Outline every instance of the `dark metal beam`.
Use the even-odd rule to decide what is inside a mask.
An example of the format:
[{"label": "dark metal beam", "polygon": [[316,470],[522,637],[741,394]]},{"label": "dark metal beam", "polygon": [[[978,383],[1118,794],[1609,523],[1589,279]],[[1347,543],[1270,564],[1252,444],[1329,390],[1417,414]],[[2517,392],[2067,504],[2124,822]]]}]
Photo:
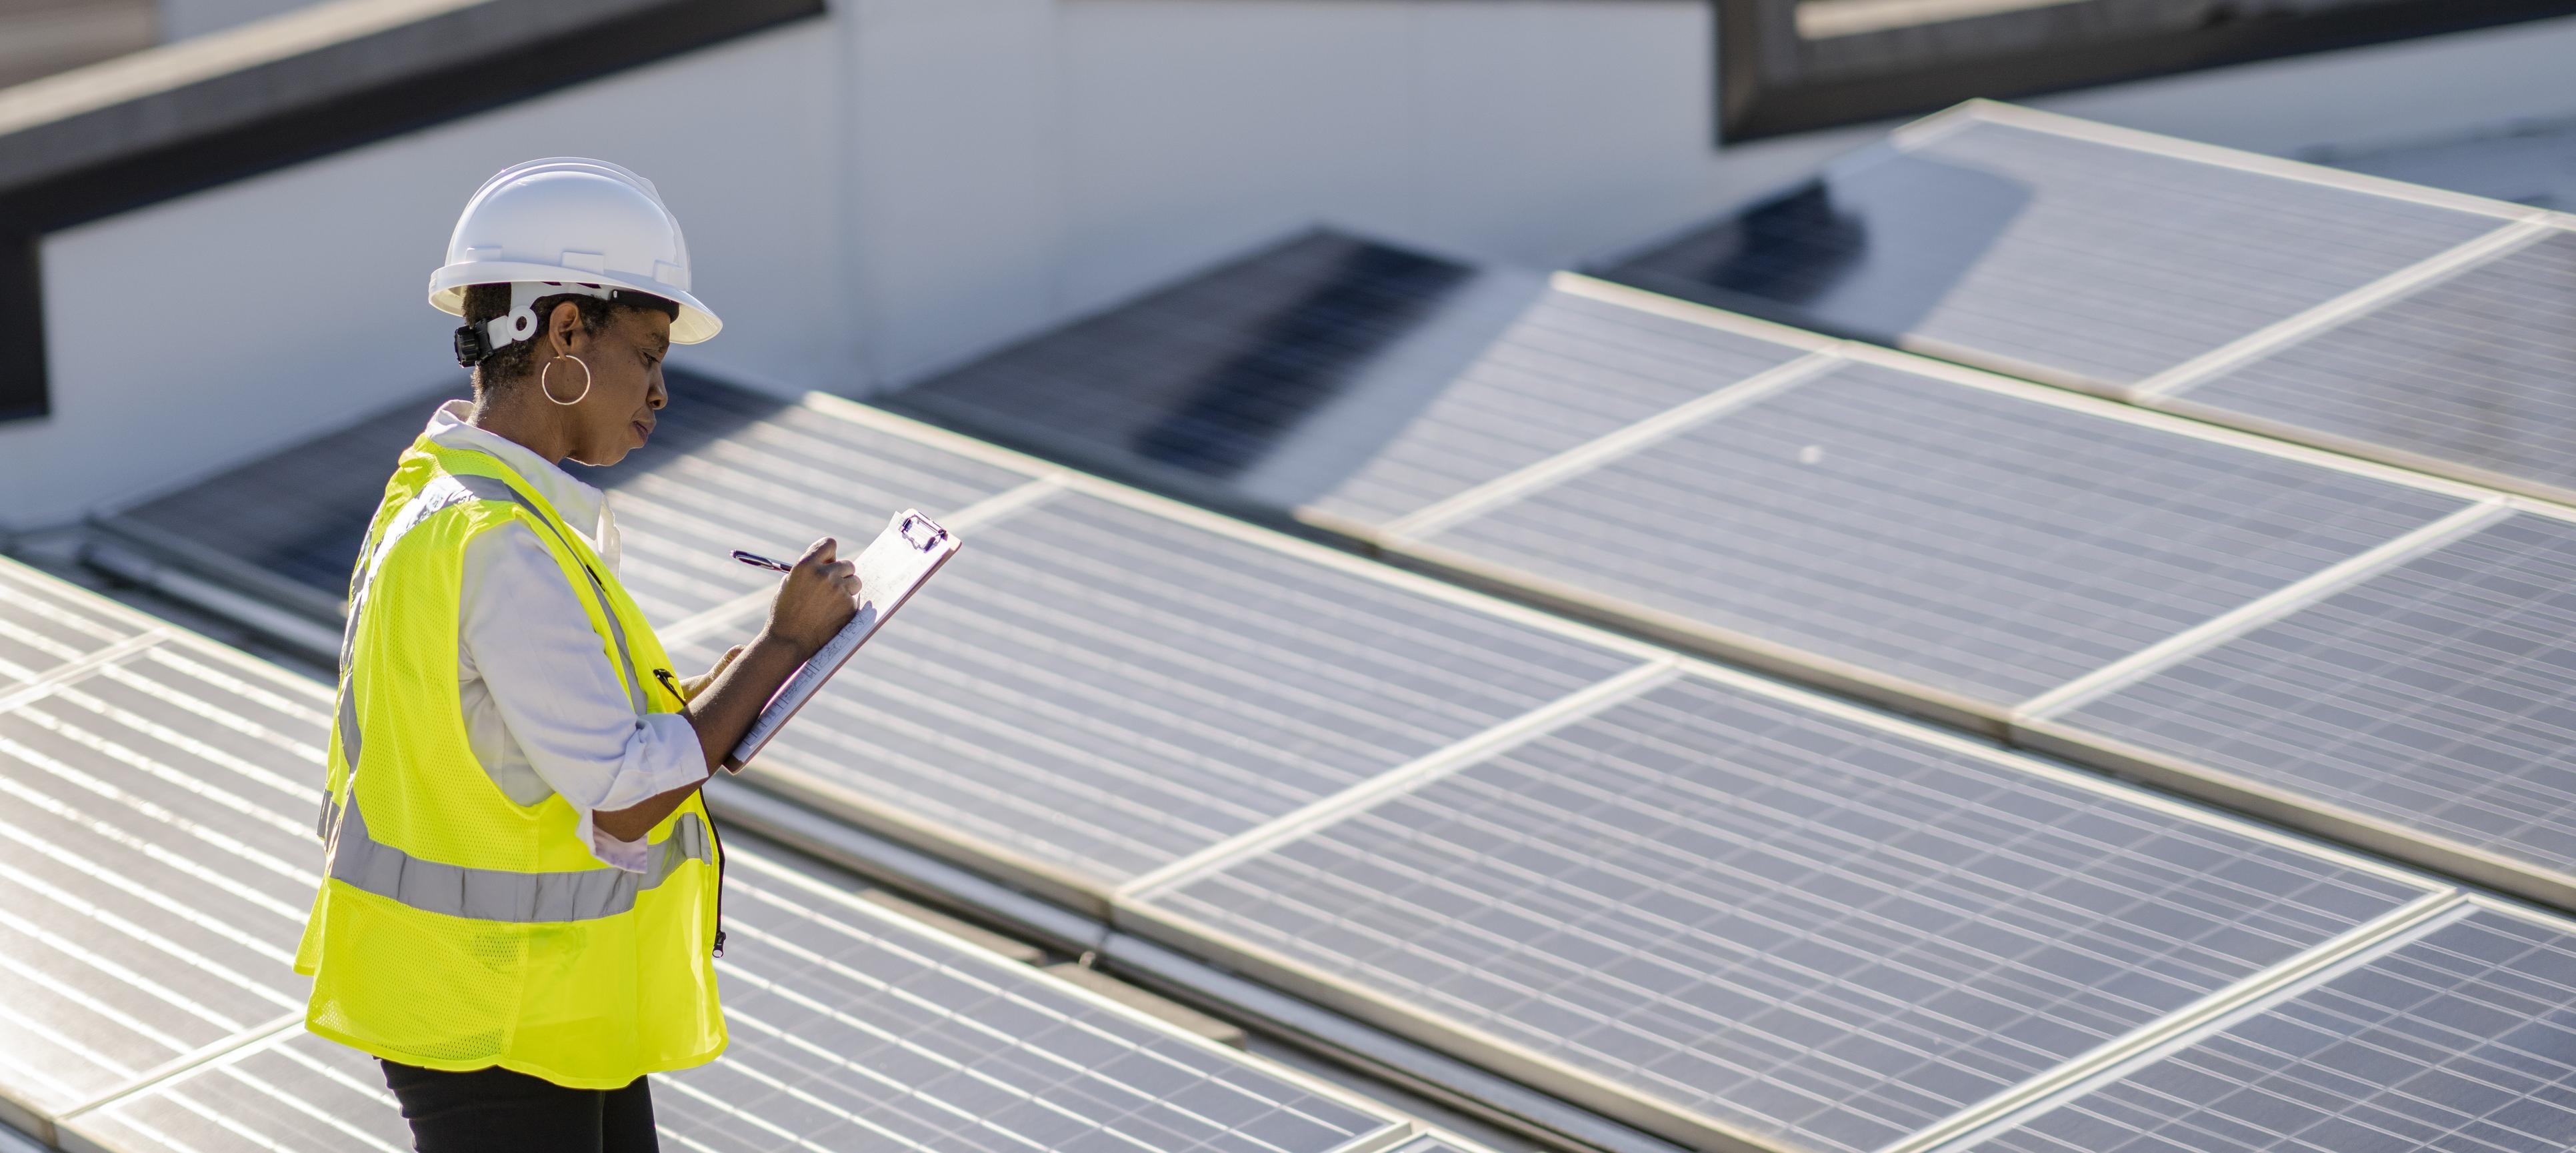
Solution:
[{"label": "dark metal beam", "polygon": [[[1973,97],[2005,99],[2228,65],[2576,14],[2576,0],[2391,0],[2302,13],[2212,5],[2205,21],[2186,28],[2077,41],[2061,37],[1992,54],[1938,59],[1830,79],[1804,74],[1792,0],[1717,0],[1719,137],[1725,143],[1934,111]],[[2065,10],[2044,8],[1976,18],[1999,26],[2018,21],[2068,21]],[[1904,39],[1922,43],[1920,28],[1861,34],[1886,39],[1901,58]]]},{"label": "dark metal beam", "polygon": [[0,93],[0,420],[41,416],[49,410],[38,241],[46,233],[508,104],[825,11],[823,0],[408,0],[405,4],[328,3],[246,29],[154,49]]}]

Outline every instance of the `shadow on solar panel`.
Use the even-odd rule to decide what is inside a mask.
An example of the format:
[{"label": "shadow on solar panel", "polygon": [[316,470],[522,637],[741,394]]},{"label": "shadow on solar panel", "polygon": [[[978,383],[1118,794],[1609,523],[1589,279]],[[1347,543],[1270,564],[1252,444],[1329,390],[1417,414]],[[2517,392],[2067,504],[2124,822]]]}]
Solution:
[{"label": "shadow on solar panel", "polygon": [[1535,274],[1463,265],[1337,234],[1298,237],[900,393],[893,402],[957,426],[1127,479],[1273,518],[1299,511],[1376,523],[1425,506],[1796,358],[1822,342],[1798,333],[1735,333],[1590,298]]}]

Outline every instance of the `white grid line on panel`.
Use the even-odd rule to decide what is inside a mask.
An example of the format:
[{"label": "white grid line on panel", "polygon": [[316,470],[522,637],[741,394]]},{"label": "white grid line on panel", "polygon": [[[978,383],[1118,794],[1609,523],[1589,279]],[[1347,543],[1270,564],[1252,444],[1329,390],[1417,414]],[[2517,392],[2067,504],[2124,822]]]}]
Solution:
[{"label": "white grid line on panel", "polygon": [[1567,696],[1214,844],[1119,886],[1114,895],[1141,893],[1186,878],[1326,823],[1393,792],[1415,787],[1486,755],[1602,709],[1681,674],[1680,659],[1668,656],[1630,669]]},{"label": "white grid line on panel", "polygon": [[2546,211],[2523,205],[2423,186],[2314,164],[2289,160],[2132,129],[1988,99],[1975,99],[1938,116],[1960,115],[1982,121],[2288,180],[2337,188],[2509,220],[2543,219]]},{"label": "white grid line on panel", "polygon": [[2115,1070],[2133,1069],[2150,1054],[2170,1051],[2380,954],[2384,949],[2452,919],[2471,906],[2467,898],[2454,889],[2423,897],[2171,1015],[1898,1142],[1883,1147],[1874,1153],[1928,1153],[1951,1146],[1965,1135],[1986,1131],[2004,1119],[2024,1116],[2039,1102],[2060,1099],[2078,1087],[2096,1084]]},{"label": "white grid line on panel", "polygon": [[[2116,1084],[2359,971],[2369,968],[2458,924],[2481,915],[2500,915],[2565,933],[2576,928],[2560,917],[2488,897],[2466,894],[2443,910],[2305,977],[2226,1014],[2032,1100],[1922,1153],[1964,1153],[2104,1088]],[[2420,1051],[2394,1055],[2402,1059],[2420,1059]],[[2395,1094],[2407,1090],[2394,1086],[2372,1086]],[[2431,1038],[2418,1037],[2417,1044],[2432,1044]]]},{"label": "white grid line on panel", "polygon": [[1817,351],[1672,408],[1388,522],[1378,532],[1388,540],[1406,540],[1430,535],[1526,494],[1580,474],[1696,424],[1791,387],[1843,363],[1843,358],[1831,351]]},{"label": "white grid line on panel", "polygon": [[[1379,1103],[1289,1067],[1255,1056],[1248,1056],[1070,982],[1047,980],[1049,989],[1095,1010],[1296,1088],[1383,1122],[1379,1136],[1398,1140],[1409,1131],[1409,1121]],[[729,859],[747,863],[765,878],[856,913],[860,924],[890,925],[948,947],[959,953],[964,967],[1041,979],[1034,971],[963,940],[756,855],[746,854]],[[925,963],[951,968],[958,967],[925,956]],[[906,953],[898,944],[887,940],[882,947]],[[1365,1134],[1355,1144],[1374,1145]],[[1339,1153],[1359,1153],[1354,1148]]]},{"label": "white grid line on panel", "polygon": [[1564,293],[1623,308],[1811,352],[1835,351],[1847,343],[1841,339],[1580,273],[1561,271],[1551,274],[1550,287]]},{"label": "white grid line on panel", "polygon": [[2510,514],[2506,501],[2491,499],[2464,508],[2196,626],[2025,701],[2011,710],[2008,720],[2016,724],[2042,719],[2125,683],[2189,657],[2422,554],[2466,536]]},{"label": "white grid line on panel", "polygon": [[1843,350],[1849,359],[2115,421],[2142,428],[2260,453],[2265,455],[2414,489],[2475,501],[2503,495],[2494,488],[2440,477],[2310,446],[2277,437],[2239,430],[2051,385],[2041,384],[1980,368],[1855,341]]},{"label": "white grid line on panel", "polygon": [[[1274,554],[1219,535],[1196,543],[1144,511],[1083,497],[1058,519],[1013,536],[1012,562],[1030,573],[996,570],[959,588],[946,628],[975,623],[930,654],[900,650],[871,672],[868,704],[826,696],[826,724],[793,741],[771,768],[848,781],[857,790],[824,790],[837,800],[864,796],[946,823],[952,844],[960,830],[1009,843],[1017,830],[1070,853],[1098,877],[1127,877],[1531,709],[1630,665],[1625,649],[1596,650],[1578,676],[1559,673],[1501,681],[1448,655],[1458,644],[1559,644],[1559,639],[1438,603],[1418,606],[1380,580],[1352,581],[1353,573],[1304,571],[1293,586],[1264,580]],[[1093,534],[1166,533],[1163,564],[1130,571],[1126,558],[1091,556]],[[977,700],[1037,723],[989,743],[976,738]],[[922,752],[975,744],[982,759],[962,765]],[[1054,653],[1041,667],[1021,667],[1028,643]],[[1124,836],[1142,823],[1165,831],[1150,843]],[[1088,808],[1051,807],[1049,797],[1072,796]],[[1296,734],[1290,746],[1270,743],[1262,733]],[[1006,643],[977,643],[997,628]],[[1050,841],[1049,828],[1078,839]]]},{"label": "white grid line on panel", "polygon": [[133,1074],[114,1087],[60,1113],[55,1119],[58,1126],[102,1109],[199,1068],[277,1042],[285,1036],[302,1032],[304,1009],[300,1008],[249,1026],[230,1035]]},{"label": "white grid line on panel", "polygon": [[[1613,1088],[1597,1074],[1589,1074],[1566,1064],[1558,1058],[1539,1055],[1513,1042],[1504,1040],[1480,1024],[1464,1023],[1454,1026],[1435,1026],[1444,1029],[1462,1029],[1479,1044],[1492,1044],[1509,1051],[1515,1058],[1548,1066],[1554,1075],[1568,1075],[1577,1080],[1602,1086],[1623,1099],[1637,1101],[1635,1086]],[[1205,923],[1198,912],[1176,910],[1173,915],[1142,909],[1149,918],[1174,917],[1185,931],[1201,937],[1232,941],[1228,948],[1255,956],[1269,954],[1269,946],[1253,945],[1241,936]],[[2127,803],[2149,802],[2150,799],[2122,787],[2099,781],[2085,782],[2068,773],[2065,780],[2077,786],[2076,791],[2106,800]],[[1319,971],[1295,959],[1271,954],[1262,963],[1283,963],[1289,970],[1303,972],[1302,980],[1316,982],[1329,987],[1359,987],[1347,978],[1321,976]],[[2142,807],[2180,816],[2184,826],[2207,825],[2233,830],[2237,823],[2224,820],[2213,821],[2209,814],[2147,803]],[[2301,856],[2316,858],[2321,864],[2336,860],[2340,854],[2317,853],[2313,847],[2292,844],[2277,834],[2253,838],[2266,843],[2293,847]],[[1350,931],[1369,936],[1374,932],[1370,925],[1333,917],[1329,909],[1306,907],[1306,915],[1323,916]],[[2024,771],[2033,766],[2019,758],[1985,749],[1978,751],[1996,761],[1999,767],[2017,763]],[[1423,907],[1404,914],[1398,919],[1428,918],[1427,923],[1440,923],[1443,916],[1435,909]],[[1481,826],[1488,834],[1510,838],[1518,835],[1511,829],[1488,821]],[[1903,733],[1903,726],[1883,718],[1868,718],[1875,721],[1870,727]],[[1362,1000],[1383,1004],[1389,1000],[1389,994],[1368,991],[1360,986]],[[1557,1004],[1560,1011],[1583,1012],[1587,1006],[1572,1001]],[[1348,880],[1336,880],[1325,874],[1311,874],[1320,884],[1349,884]],[[1687,1110],[1698,1125],[1714,1119],[1696,1110]],[[1597,947],[1618,949],[1620,942],[1605,939],[1595,943]],[[1514,942],[1514,937],[1493,938],[1494,945],[1508,947]],[[2406,882],[2420,889],[2421,878],[2405,877]],[[1402,975],[1390,974],[1390,978],[1400,986],[1406,983]],[[1585,931],[1581,926],[1572,926],[1566,931],[1579,935]],[[2394,871],[2382,868],[2367,870],[2393,876]],[[1611,826],[1602,825],[1596,827],[1607,833]],[[1526,874],[1526,879],[1536,879],[1538,874]],[[1309,868],[1305,864],[1282,867]],[[1865,879],[1854,877],[1853,881],[1865,883]],[[1641,1107],[1651,1106],[1651,1102],[1641,1102]],[[1369,885],[1371,892],[1378,891],[1376,886]]]},{"label": "white grid line on panel", "polygon": [[2554,230],[2550,225],[2532,219],[2508,223],[2491,233],[2278,322],[2159,373],[2124,390],[2121,399],[2136,404],[2153,404],[2158,398],[2178,393],[2232,368],[2367,313],[2414,290],[2536,243]]},{"label": "white grid line on panel", "polygon": [[25,703],[50,695],[66,683],[79,679],[101,668],[112,665],[172,638],[173,634],[166,629],[153,629],[135,635],[51,669],[32,681],[0,692],[0,712],[8,712]]}]

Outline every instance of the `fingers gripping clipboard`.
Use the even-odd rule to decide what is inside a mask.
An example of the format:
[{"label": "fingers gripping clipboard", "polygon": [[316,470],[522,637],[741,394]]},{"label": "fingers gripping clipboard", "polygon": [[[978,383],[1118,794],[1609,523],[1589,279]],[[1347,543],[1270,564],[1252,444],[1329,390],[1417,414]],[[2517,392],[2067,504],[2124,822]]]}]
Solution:
[{"label": "fingers gripping clipboard", "polygon": [[908,509],[892,517],[886,529],[853,561],[861,590],[856,616],[792,675],[769,702],[723,764],[727,770],[738,773],[871,636],[960,548],[958,539],[916,510]]}]

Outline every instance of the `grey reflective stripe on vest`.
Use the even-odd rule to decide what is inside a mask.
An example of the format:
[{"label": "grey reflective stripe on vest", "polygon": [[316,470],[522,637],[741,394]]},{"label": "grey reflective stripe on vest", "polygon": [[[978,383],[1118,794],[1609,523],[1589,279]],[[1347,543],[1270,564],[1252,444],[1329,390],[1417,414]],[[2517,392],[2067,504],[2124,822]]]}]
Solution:
[{"label": "grey reflective stripe on vest", "polygon": [[330,877],[417,910],[476,920],[515,923],[571,922],[600,919],[632,911],[641,892],[658,887],[690,859],[714,862],[705,823],[694,813],[681,814],[669,837],[652,845],[648,871],[638,873],[612,867],[556,872],[529,872],[471,868],[422,860],[372,838],[354,794],[338,826],[331,854]]}]

